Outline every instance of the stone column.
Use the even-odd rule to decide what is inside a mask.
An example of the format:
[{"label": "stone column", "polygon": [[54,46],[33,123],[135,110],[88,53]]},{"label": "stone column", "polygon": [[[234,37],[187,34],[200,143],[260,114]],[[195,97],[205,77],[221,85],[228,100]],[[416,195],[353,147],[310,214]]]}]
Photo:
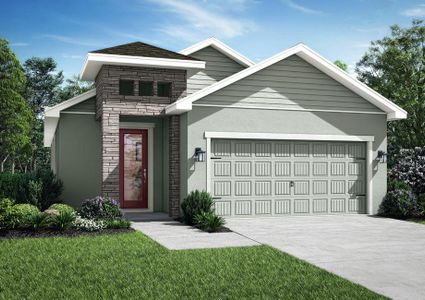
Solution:
[{"label": "stone column", "polygon": [[170,117],[169,124],[169,215],[172,217],[178,217],[180,213],[180,115],[174,115]]},{"label": "stone column", "polygon": [[102,117],[102,195],[112,197],[118,200],[119,196],[119,113],[106,112],[104,109]]}]

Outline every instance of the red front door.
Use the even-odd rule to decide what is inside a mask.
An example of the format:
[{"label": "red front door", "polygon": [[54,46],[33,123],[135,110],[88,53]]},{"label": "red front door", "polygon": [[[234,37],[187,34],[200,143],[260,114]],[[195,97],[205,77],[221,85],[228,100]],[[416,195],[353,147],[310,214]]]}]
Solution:
[{"label": "red front door", "polygon": [[120,129],[120,137],[119,141],[120,145],[120,166],[119,170],[120,182],[120,203],[122,208],[148,208],[148,149],[147,143],[148,139],[148,131],[145,129]]}]

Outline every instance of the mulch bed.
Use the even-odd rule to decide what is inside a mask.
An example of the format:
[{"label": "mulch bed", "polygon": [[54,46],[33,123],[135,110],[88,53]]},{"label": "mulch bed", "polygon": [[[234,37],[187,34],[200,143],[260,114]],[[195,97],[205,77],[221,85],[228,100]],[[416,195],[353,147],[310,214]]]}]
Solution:
[{"label": "mulch bed", "polygon": [[114,234],[127,233],[134,232],[135,230],[131,228],[127,229],[105,229],[101,231],[95,231],[91,232],[72,229],[67,230],[62,232],[55,230],[42,230],[38,231],[26,230],[18,230],[0,231],[0,240],[10,239],[17,238],[34,238],[57,237],[69,237],[90,236],[94,236],[110,234]]},{"label": "mulch bed", "polygon": [[[233,232],[232,230],[227,227],[223,226],[221,226],[221,227],[216,230],[218,231],[212,232],[207,232],[210,233],[216,233],[229,232]],[[188,225],[184,223],[182,218],[180,217],[175,218],[174,220],[186,225]],[[200,230],[203,230],[201,229],[196,225],[191,226]],[[188,226],[190,226],[189,224]]]}]

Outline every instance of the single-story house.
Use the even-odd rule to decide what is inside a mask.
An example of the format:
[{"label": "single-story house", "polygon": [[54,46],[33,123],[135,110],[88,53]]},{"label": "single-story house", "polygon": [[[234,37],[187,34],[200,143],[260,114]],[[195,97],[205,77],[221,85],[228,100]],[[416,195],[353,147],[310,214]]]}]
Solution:
[{"label": "single-story house", "polygon": [[171,216],[179,215],[179,206],[183,198],[194,189],[210,191],[214,199],[216,212],[224,216],[279,216],[303,214],[333,214],[362,213],[375,214],[386,192],[386,178],[387,122],[406,118],[406,112],[395,104],[345,72],[305,45],[298,44],[259,63],[255,63],[215,38],[210,38],[177,53],[140,42],[125,44],[88,53],[81,72],[81,79],[95,81],[94,89],[45,110],[44,144],[51,149],[51,167],[64,184],[63,202],[78,207],[84,199],[100,195],[105,195],[119,199],[122,209],[140,212],[166,212]]}]

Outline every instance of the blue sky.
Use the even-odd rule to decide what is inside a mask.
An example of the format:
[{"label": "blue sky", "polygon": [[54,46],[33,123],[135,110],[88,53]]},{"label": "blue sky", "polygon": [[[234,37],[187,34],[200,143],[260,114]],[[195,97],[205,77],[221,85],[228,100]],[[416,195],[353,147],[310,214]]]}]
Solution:
[{"label": "blue sky", "polygon": [[138,40],[176,51],[180,50],[196,42],[212,36],[216,37],[251,59],[258,62],[299,42],[303,42],[330,60],[340,59],[349,64],[352,70],[355,64],[366,50],[371,40],[376,40],[389,33],[389,26],[393,24],[408,26],[413,18],[425,18],[425,0],[341,0],[337,1],[279,0],[97,0],[50,1],[46,0],[33,1],[1,0],[0,35],[8,39],[12,47],[22,62],[30,56],[53,57],[58,63],[58,67],[63,70],[66,78],[79,73],[86,53],[90,51]]}]

